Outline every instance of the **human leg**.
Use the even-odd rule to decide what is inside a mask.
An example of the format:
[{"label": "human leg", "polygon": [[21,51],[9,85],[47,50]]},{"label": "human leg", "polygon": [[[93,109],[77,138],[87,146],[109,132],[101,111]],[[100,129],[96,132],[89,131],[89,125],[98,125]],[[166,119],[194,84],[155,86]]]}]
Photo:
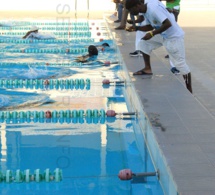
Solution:
[{"label": "human leg", "polygon": [[173,9],[173,12],[176,22],[178,21],[178,16],[180,12],[179,10]]},{"label": "human leg", "polygon": [[119,27],[115,28],[115,30],[121,30],[125,29],[126,25],[126,23],[128,15],[128,10],[124,7],[123,9],[121,22]]},{"label": "human leg", "polygon": [[191,79],[192,81],[191,77],[191,73],[187,73],[189,74],[183,75],[183,77],[185,81],[186,87],[190,92],[191,94],[192,92],[192,83]]},{"label": "human leg", "polygon": [[185,81],[186,86],[188,90],[192,93],[192,86],[190,69],[186,62],[185,56],[184,39],[182,38],[175,38],[177,39],[166,40],[164,41],[164,45],[169,54],[170,58],[170,60],[175,66],[182,74]]},{"label": "human leg", "polygon": [[140,40],[137,49],[142,53],[145,67],[139,71],[138,71],[132,75],[142,75],[146,73],[147,74],[152,74],[152,72],[150,60],[150,55],[152,51],[153,50],[158,48],[162,46],[163,44],[163,37],[162,39],[161,35],[156,35],[149,40]]},{"label": "human leg", "polygon": [[139,41],[143,38],[146,33],[142,31],[136,31],[135,46],[135,51],[130,53],[130,56],[132,56],[136,57],[140,55],[141,55],[143,54],[139,52],[138,47]]},{"label": "human leg", "polygon": [[121,21],[122,17],[123,9],[123,5],[124,4],[120,3],[119,2],[117,10],[118,12],[118,20]]}]

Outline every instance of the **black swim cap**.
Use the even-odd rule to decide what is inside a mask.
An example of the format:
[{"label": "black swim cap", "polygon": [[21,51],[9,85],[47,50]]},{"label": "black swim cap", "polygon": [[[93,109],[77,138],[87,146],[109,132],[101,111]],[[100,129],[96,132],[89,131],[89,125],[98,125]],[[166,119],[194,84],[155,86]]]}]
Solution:
[{"label": "black swim cap", "polygon": [[98,51],[96,47],[94,45],[90,45],[88,48],[88,50],[89,56],[98,55]]},{"label": "black swim cap", "polygon": [[141,3],[140,0],[126,0],[126,4],[125,5],[126,9],[128,9],[128,10],[133,7],[136,6],[136,5]]},{"label": "black swim cap", "polygon": [[103,43],[102,46],[106,47],[110,47],[108,43]]}]

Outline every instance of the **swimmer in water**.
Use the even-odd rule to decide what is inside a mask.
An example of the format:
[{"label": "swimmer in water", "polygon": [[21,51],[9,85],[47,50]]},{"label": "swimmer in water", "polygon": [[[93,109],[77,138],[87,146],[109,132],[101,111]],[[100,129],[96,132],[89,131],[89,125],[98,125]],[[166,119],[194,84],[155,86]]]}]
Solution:
[{"label": "swimmer in water", "polygon": [[81,56],[77,57],[75,61],[78,62],[82,62],[82,63],[90,61],[96,60],[98,55],[98,48],[102,48],[101,49],[106,47],[110,47],[108,43],[103,43],[102,45],[94,46],[95,45],[90,45],[88,48],[88,54]]},{"label": "swimmer in water", "polygon": [[39,28],[36,26],[32,26],[30,30],[25,34],[26,35],[21,38],[26,39],[54,39],[56,38],[51,35],[48,35],[47,33],[47,35],[39,33]]}]

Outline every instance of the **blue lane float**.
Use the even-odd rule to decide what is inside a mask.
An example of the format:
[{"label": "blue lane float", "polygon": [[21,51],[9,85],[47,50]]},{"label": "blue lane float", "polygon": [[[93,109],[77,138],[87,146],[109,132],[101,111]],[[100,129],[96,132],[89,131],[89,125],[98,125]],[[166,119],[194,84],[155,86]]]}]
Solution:
[{"label": "blue lane float", "polygon": [[92,124],[100,124],[113,123],[117,120],[133,120],[136,118],[126,117],[121,118],[111,117],[84,117],[86,118],[81,117],[69,118],[63,117],[65,118],[13,118],[6,119],[0,118],[0,123],[13,124],[35,123],[47,123],[45,124],[50,123],[58,124],[56,123],[65,124],[63,123],[70,124],[85,124],[83,123]]},{"label": "blue lane float", "polygon": [[[56,35],[58,37],[69,37],[67,36],[74,37],[91,37],[91,32],[89,31],[71,31],[69,32],[53,32],[52,34]],[[25,34],[25,32],[1,32],[0,35],[7,36],[24,36]]]},{"label": "blue lane float", "polygon": [[53,181],[58,182],[62,181],[63,177],[62,174],[62,170],[58,168],[56,168],[52,174],[50,171],[50,169],[46,168],[43,173],[39,170],[41,169],[36,169],[33,174],[31,174],[29,169],[27,169],[23,172],[18,169],[14,173],[10,170],[6,170],[5,172],[1,172],[0,170],[0,182],[10,183],[14,182],[16,183],[27,182],[25,183],[34,182],[41,182],[46,181],[44,182],[49,182]]},{"label": "blue lane float", "polygon": [[88,48],[72,48],[60,49],[56,48],[52,49],[42,49],[33,48],[29,49],[0,49],[0,52],[4,52],[5,54],[5,52],[14,53],[61,53],[66,54],[64,53],[73,54],[79,54],[86,53],[88,50]]},{"label": "blue lane float", "polygon": [[[75,30],[78,31],[89,31],[90,29],[90,27],[88,26],[81,26],[77,25],[79,26],[70,26],[72,27],[68,26],[70,27],[66,26],[64,26],[58,27],[60,26],[48,27],[41,27],[39,28],[40,30],[49,31],[49,30],[54,31],[54,30],[61,31],[72,31],[70,30],[75,31]],[[4,31],[21,31],[23,30],[28,31],[32,28],[30,27],[1,27],[1,30]]]},{"label": "blue lane float", "polygon": [[66,39],[39,39],[41,40],[33,39],[10,39],[12,38],[8,39],[8,38],[6,39],[0,39],[0,43],[14,43],[21,44],[26,43],[24,44],[35,43],[69,43],[67,44],[72,43],[77,43],[84,42],[86,43],[93,42],[96,40],[92,38],[85,38],[69,39],[70,40]]},{"label": "blue lane float", "polygon": [[21,66],[19,65],[28,66],[82,66],[83,64],[84,63],[78,62],[62,63],[57,63],[41,62],[37,62],[33,63],[29,62],[30,63],[20,62],[0,62],[0,66],[8,66],[12,65],[13,67],[14,65]]}]

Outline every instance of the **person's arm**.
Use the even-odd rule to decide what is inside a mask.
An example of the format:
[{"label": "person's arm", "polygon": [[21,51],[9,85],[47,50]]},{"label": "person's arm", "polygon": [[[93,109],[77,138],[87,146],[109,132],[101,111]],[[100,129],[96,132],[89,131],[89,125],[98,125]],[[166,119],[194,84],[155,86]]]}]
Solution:
[{"label": "person's arm", "polygon": [[136,26],[136,30],[135,28],[136,32],[137,30],[147,32],[148,31],[152,31],[154,29],[151,25],[147,24],[149,25],[141,26]]},{"label": "person's arm", "polygon": [[127,20],[127,23],[131,24],[136,23],[141,23],[144,19],[145,18],[141,15],[139,15],[137,19],[133,21],[134,20]]},{"label": "person's arm", "polygon": [[171,21],[170,23],[169,19],[165,19],[160,27],[161,28],[156,29],[152,31],[149,31],[143,38],[144,40],[148,40],[152,38],[154,35],[159,34],[165,31],[172,26]]}]

